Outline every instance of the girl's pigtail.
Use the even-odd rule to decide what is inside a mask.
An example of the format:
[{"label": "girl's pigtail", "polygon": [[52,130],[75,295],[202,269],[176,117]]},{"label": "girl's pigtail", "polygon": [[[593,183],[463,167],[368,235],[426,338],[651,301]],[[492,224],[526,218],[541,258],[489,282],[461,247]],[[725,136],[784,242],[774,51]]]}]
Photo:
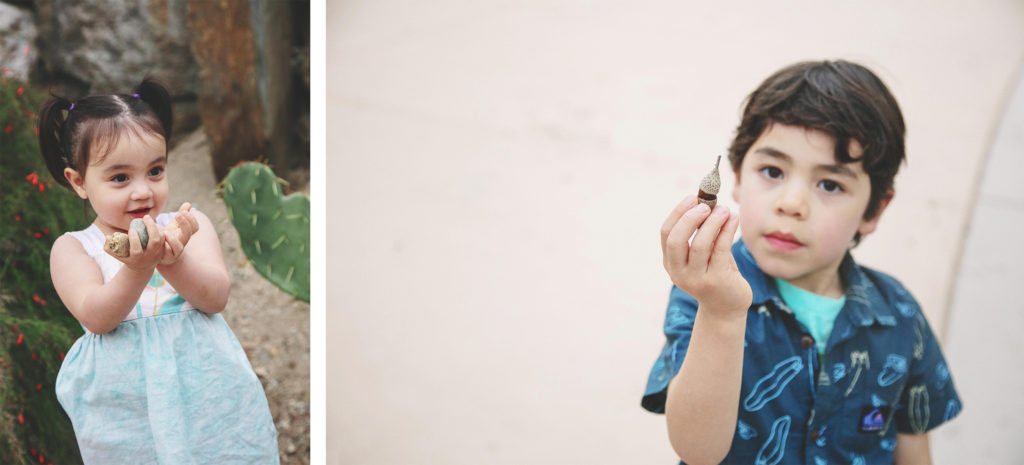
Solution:
[{"label": "girl's pigtail", "polygon": [[146,103],[155,114],[163,127],[165,141],[169,143],[172,133],[173,120],[170,95],[166,88],[157,81],[150,77],[146,77],[134,90],[135,96]]},{"label": "girl's pigtail", "polygon": [[41,152],[48,169],[56,182],[67,188],[71,187],[64,174],[64,169],[68,167],[74,168],[69,146],[64,138],[71,136],[65,129],[71,117],[72,102],[64,97],[52,96],[43,106],[39,114],[39,143]]}]

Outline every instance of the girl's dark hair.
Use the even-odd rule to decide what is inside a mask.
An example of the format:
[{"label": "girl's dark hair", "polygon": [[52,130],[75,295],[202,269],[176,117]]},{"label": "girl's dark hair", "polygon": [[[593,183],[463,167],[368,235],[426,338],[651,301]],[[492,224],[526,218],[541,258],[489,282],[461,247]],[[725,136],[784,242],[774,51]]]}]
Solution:
[{"label": "girl's dark hair", "polygon": [[[892,188],[895,175],[905,159],[905,125],[900,109],[895,99],[881,80],[867,68],[854,63],[840,60],[802,62],[785,67],[769,77],[749,96],[735,137],[729,149],[729,159],[734,171],[738,173],[744,157],[753,144],[773,122],[824,131],[833,137],[835,144],[835,157],[840,164],[861,161],[871,183],[871,194],[863,219],[870,219],[876,215],[887,192]],[[863,155],[855,160],[847,150],[851,140],[856,140],[863,148]]]},{"label": "girl's dark hair", "polygon": [[96,156],[99,161],[115,146],[124,132],[129,131],[136,137],[142,132],[161,136],[165,142],[169,141],[172,131],[172,115],[170,95],[164,86],[148,76],[128,94],[92,95],[73,102],[64,97],[53,95],[43,106],[39,113],[39,138],[40,148],[48,169],[55,180],[64,187],[71,188],[64,175],[64,169],[69,167],[84,175],[91,156]]}]

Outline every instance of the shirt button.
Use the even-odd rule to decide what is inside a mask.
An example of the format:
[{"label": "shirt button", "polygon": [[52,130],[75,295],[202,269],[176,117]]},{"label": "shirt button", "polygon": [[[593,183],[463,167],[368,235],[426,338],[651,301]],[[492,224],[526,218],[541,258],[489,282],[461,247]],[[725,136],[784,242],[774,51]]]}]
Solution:
[{"label": "shirt button", "polygon": [[819,430],[817,429],[815,429],[810,432],[810,437],[812,441],[816,441],[819,437]]},{"label": "shirt button", "polygon": [[814,344],[814,339],[809,335],[804,335],[801,339],[800,343],[803,349],[807,349],[811,348]]}]

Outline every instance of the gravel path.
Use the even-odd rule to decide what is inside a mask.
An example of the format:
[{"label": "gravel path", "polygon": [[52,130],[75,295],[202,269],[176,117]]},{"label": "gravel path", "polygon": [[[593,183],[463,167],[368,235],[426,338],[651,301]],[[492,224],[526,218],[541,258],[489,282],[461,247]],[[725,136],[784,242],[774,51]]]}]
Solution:
[{"label": "gravel path", "polygon": [[[239,245],[237,233],[228,220],[225,205],[217,195],[217,186],[211,167],[209,148],[205,135],[199,130],[181,138],[169,154],[168,173],[171,188],[166,210],[176,210],[183,201],[189,201],[208,216],[215,225],[221,242],[224,258],[232,280],[232,292],[224,316],[245,350],[256,373],[263,384],[278,432],[282,465],[306,465],[310,463],[309,318],[309,304],[295,299],[264,279],[249,263]],[[299,173],[295,176],[304,184],[298,189],[309,195],[308,174]]]}]

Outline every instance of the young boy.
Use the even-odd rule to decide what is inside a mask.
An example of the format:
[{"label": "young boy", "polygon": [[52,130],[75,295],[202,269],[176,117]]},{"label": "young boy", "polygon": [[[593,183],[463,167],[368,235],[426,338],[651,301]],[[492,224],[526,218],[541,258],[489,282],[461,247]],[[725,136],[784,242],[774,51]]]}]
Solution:
[{"label": "young boy", "polygon": [[[848,250],[874,229],[893,195],[893,179],[904,158],[904,122],[898,105],[884,84],[868,69],[845,60],[796,63],[771,75],[750,95],[728,157],[737,180],[733,196],[740,206],[738,217],[720,205],[711,211],[690,195],[671,212],[661,231],[664,265],[673,283],[664,328],[667,341],[650,374],[642,405],[649,411],[666,414],[670,443],[681,459],[687,464],[835,464],[930,463],[927,431],[959,414],[961,405],[939,346],[915,299],[895,278],[856,264]],[[737,228],[742,229],[741,240],[732,244]]]}]

